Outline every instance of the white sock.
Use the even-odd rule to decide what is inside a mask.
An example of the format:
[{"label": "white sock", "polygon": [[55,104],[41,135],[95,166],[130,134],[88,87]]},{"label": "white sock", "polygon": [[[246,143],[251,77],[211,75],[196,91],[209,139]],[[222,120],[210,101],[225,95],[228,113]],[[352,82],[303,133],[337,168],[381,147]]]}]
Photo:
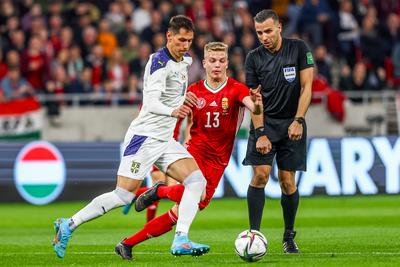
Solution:
[{"label": "white sock", "polygon": [[116,189],[110,192],[101,195],[93,199],[90,203],[75,214],[71,217],[72,221],[69,227],[73,230],[78,226],[83,223],[91,220],[98,217],[115,208],[128,204],[130,204],[133,199],[134,195],[130,192],[122,188],[118,187]]},{"label": "white sock", "polygon": [[189,231],[190,226],[193,221],[196,214],[198,210],[198,204],[200,201],[201,195],[206,186],[206,181],[201,171],[200,170],[196,170],[189,175],[183,182],[185,188],[179,207],[179,215],[176,228],[176,232],[180,232],[186,235]]}]

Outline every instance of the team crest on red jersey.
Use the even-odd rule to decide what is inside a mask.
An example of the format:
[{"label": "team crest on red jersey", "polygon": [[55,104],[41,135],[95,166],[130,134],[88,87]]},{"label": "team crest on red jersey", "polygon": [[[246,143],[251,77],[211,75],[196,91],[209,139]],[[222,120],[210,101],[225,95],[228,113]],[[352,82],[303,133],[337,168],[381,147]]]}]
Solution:
[{"label": "team crest on red jersey", "polygon": [[228,111],[229,106],[229,102],[227,97],[223,97],[221,102],[221,106],[223,110],[223,113],[227,113]]},{"label": "team crest on red jersey", "polygon": [[197,108],[200,109],[202,109],[206,104],[206,100],[203,98],[198,98]]}]

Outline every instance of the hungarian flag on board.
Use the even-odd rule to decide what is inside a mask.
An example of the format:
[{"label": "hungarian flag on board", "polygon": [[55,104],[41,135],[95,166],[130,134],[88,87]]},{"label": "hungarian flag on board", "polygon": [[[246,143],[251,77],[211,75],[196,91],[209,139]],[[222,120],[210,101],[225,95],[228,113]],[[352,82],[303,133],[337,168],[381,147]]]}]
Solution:
[{"label": "hungarian flag on board", "polygon": [[40,139],[40,135],[41,131],[43,116],[41,112],[41,105],[35,98],[31,97],[23,99],[13,100],[4,103],[0,103],[0,140],[17,140],[26,139],[31,140],[36,139]]}]

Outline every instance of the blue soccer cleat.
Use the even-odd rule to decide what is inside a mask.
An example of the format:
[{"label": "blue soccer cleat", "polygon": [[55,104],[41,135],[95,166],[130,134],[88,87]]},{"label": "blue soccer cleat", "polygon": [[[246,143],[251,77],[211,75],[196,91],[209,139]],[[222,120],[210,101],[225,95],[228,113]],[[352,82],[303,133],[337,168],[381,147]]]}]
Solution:
[{"label": "blue soccer cleat", "polygon": [[58,218],[54,223],[56,234],[53,243],[54,250],[59,258],[63,258],[64,257],[67,244],[72,235],[72,231],[69,226],[69,219],[63,218]]},{"label": "blue soccer cleat", "polygon": [[187,236],[177,236],[176,238],[175,236],[171,249],[171,254],[177,256],[185,255],[200,256],[205,254],[209,252],[210,248],[208,245],[201,244],[190,241]]},{"label": "blue soccer cleat", "polygon": [[127,204],[123,206],[122,213],[125,215],[127,215],[129,212],[131,208],[133,203],[129,203],[131,204]]},{"label": "blue soccer cleat", "polygon": [[126,215],[128,214],[132,206],[135,202],[136,198],[134,198],[130,204],[127,204],[123,206],[122,211],[123,214]]}]

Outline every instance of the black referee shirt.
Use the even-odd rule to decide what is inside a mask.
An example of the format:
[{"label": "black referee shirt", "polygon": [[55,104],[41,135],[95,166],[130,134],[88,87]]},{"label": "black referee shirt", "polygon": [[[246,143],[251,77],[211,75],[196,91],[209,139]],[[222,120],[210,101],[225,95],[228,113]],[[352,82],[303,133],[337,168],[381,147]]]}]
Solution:
[{"label": "black referee shirt", "polygon": [[276,53],[272,54],[265,48],[262,45],[248,53],[245,64],[246,76],[246,83],[249,88],[255,89],[258,85],[262,85],[261,93],[262,93],[264,108],[264,118],[268,117],[275,118],[292,118],[296,115],[301,88],[300,79],[300,71],[309,67],[314,67],[313,57],[310,50],[304,41],[296,39],[289,39],[283,38],[281,48]]}]

